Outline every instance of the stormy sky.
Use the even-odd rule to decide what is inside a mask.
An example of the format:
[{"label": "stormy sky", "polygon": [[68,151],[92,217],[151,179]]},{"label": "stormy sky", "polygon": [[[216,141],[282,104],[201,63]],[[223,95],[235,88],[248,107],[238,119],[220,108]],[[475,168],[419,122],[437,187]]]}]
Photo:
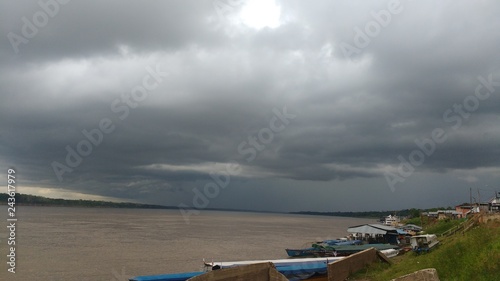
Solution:
[{"label": "stormy sky", "polygon": [[0,165],[4,171],[0,178],[5,182],[7,168],[15,168],[18,178],[18,192],[54,197],[128,201],[196,208],[232,208],[279,211],[355,211],[450,206],[469,201],[469,188],[474,188],[474,197],[486,200],[500,190],[500,3],[496,1],[272,1],[219,0],[213,1],[94,1],[42,0],[36,1],[2,1],[0,5]]}]

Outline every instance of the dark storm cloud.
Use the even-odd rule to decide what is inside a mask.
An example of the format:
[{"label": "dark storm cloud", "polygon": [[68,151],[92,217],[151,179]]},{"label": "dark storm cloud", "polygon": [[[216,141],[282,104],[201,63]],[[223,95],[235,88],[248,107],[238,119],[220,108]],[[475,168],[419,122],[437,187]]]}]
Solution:
[{"label": "dark storm cloud", "polygon": [[[58,60],[62,58],[89,58],[95,56],[110,56],[115,55],[120,46],[128,46],[136,52],[144,54],[156,50],[174,50],[182,48],[190,44],[198,44],[209,45],[216,44],[221,37],[208,33],[208,18],[213,15],[213,8],[210,1],[154,1],[146,5],[136,2],[108,1],[104,3],[97,1],[63,1],[55,8],[49,8],[57,12],[54,17],[50,17],[45,25],[41,27],[35,26],[36,34],[28,43],[19,45],[19,55],[8,54],[14,50],[8,40],[2,40],[2,51],[6,59],[14,59],[18,61]],[[7,35],[10,31],[22,37],[24,24],[23,16],[34,25],[34,15],[39,11],[44,11],[42,5],[33,3],[19,3],[14,7],[2,9],[2,17],[5,21],[2,25],[2,34]],[[60,3],[56,1],[39,1],[45,3]],[[26,32],[32,31],[28,27]]]},{"label": "dark storm cloud", "polygon": [[[250,186],[275,186],[280,189],[307,190],[312,182],[324,183],[333,189],[350,186],[344,190],[358,190],[354,183],[372,181],[377,188],[385,188],[384,172],[397,170],[400,155],[406,158],[418,147],[414,141],[432,137],[433,129],[442,128],[447,137],[416,171],[421,173],[447,175],[472,171],[490,171],[488,178],[498,177],[500,128],[499,61],[497,51],[500,41],[498,12],[500,8],[496,1],[440,3],[400,1],[401,9],[354,57],[346,57],[341,43],[354,45],[357,29],[362,30],[391,2],[352,3],[329,1],[281,1],[281,26],[257,29],[226,20],[245,7],[223,2],[201,1],[106,2],[72,1],[64,5],[27,43],[19,44],[17,54],[9,41],[8,32],[22,35],[23,16],[30,20],[40,8],[37,4],[15,3],[1,8],[0,72],[1,116],[0,150],[2,164],[20,169],[26,186],[66,188],[84,193],[173,204],[190,201],[191,190],[212,180],[210,173],[220,173],[226,163],[239,163],[243,172],[230,180],[240,198]],[[87,139],[83,132],[95,131],[103,119],[110,120],[114,130],[102,134],[102,141],[74,167],[67,166],[68,148],[76,150],[79,143]],[[260,143],[262,150],[249,144],[285,107],[288,113],[296,116],[274,133],[269,143]],[[159,72],[158,83],[143,100],[126,105],[133,88],[142,84],[151,71]],[[479,84],[484,95],[488,78],[493,80],[494,91],[465,116],[456,112],[455,105],[468,106]],[[54,171],[54,161],[72,169],[63,173],[61,182]],[[221,195],[220,206],[229,206],[227,195]]]}]

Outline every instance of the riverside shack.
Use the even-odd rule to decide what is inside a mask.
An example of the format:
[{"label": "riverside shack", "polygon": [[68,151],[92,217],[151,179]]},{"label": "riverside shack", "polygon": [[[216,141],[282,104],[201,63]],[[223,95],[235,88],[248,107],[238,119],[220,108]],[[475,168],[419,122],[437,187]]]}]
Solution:
[{"label": "riverside shack", "polygon": [[348,228],[347,231],[352,234],[358,239],[366,241],[369,243],[381,243],[398,244],[398,237],[400,234],[397,229],[393,227],[380,224],[365,224],[363,225],[353,226]]}]

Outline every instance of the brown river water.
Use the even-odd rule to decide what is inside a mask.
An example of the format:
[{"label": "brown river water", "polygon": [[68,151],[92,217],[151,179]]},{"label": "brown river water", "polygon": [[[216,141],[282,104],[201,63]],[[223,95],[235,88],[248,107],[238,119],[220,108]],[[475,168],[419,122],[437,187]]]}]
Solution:
[{"label": "brown river water", "polygon": [[40,207],[17,206],[16,210],[17,218],[15,234],[16,246],[15,274],[8,272],[8,263],[9,247],[6,242],[10,232],[7,227],[7,209],[5,205],[0,216],[4,224],[0,231],[0,280],[98,280],[125,281],[134,276],[149,275],[201,270],[203,261],[226,261],[287,258],[284,248],[298,248],[308,246],[314,241],[339,238],[347,235],[347,227],[375,221],[368,219],[282,214],[213,211],[201,210],[200,214],[190,216],[188,225],[178,210],[161,210],[94,208]]}]

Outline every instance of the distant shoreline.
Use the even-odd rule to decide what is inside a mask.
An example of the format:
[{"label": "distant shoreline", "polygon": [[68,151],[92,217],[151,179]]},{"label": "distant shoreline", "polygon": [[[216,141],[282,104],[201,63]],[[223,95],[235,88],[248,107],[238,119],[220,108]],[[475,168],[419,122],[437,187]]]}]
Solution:
[{"label": "distant shoreline", "polygon": [[[50,198],[39,196],[17,193],[15,197],[17,206],[32,206],[55,207],[72,207],[95,208],[112,208],[145,209],[153,209],[176,210],[180,208],[174,206],[170,206],[147,204],[127,202],[114,202],[108,201],[86,200],[78,199],[80,200],[58,199]],[[396,214],[402,217],[411,216],[418,209],[408,209],[393,211],[371,211],[349,212],[328,212],[306,211],[285,212],[236,209],[212,208],[205,208],[202,210],[213,211],[242,212],[264,213],[287,214],[322,216],[328,216],[345,217],[358,218],[377,219],[392,214]],[[7,205],[9,195],[5,193],[0,193],[0,205]]]},{"label": "distant shoreline", "polygon": [[[15,198],[16,198],[15,205],[18,206],[52,207],[70,207],[93,208],[112,208],[135,209],[151,209],[178,210],[180,207],[170,206],[125,202],[118,202],[78,199],[80,200],[70,199],[58,199],[32,195],[16,193]],[[235,209],[212,208],[205,208],[202,210],[213,211],[242,212],[269,213],[287,213],[285,212],[259,211],[255,210]],[[4,193],[0,193],[0,205],[7,205],[8,194]],[[191,208],[185,208],[186,210]]]},{"label": "distant shoreline", "polygon": [[[93,209],[91,208],[121,209],[127,209],[160,210],[179,210],[179,207],[170,206],[152,205],[148,205],[149,207],[125,206],[97,206],[75,205],[68,205],[46,204],[33,204],[19,203],[15,205],[17,206],[40,207],[52,207],[75,208],[86,208]],[[202,209],[190,208],[184,208],[182,209],[191,210],[209,211],[230,212],[257,213],[280,214],[292,214],[288,212],[266,211],[251,210],[233,209],[228,209],[206,208]],[[0,206],[7,206],[6,202],[0,202]],[[131,203],[134,204],[143,205],[136,203]],[[120,205],[120,202],[115,203]]]}]

